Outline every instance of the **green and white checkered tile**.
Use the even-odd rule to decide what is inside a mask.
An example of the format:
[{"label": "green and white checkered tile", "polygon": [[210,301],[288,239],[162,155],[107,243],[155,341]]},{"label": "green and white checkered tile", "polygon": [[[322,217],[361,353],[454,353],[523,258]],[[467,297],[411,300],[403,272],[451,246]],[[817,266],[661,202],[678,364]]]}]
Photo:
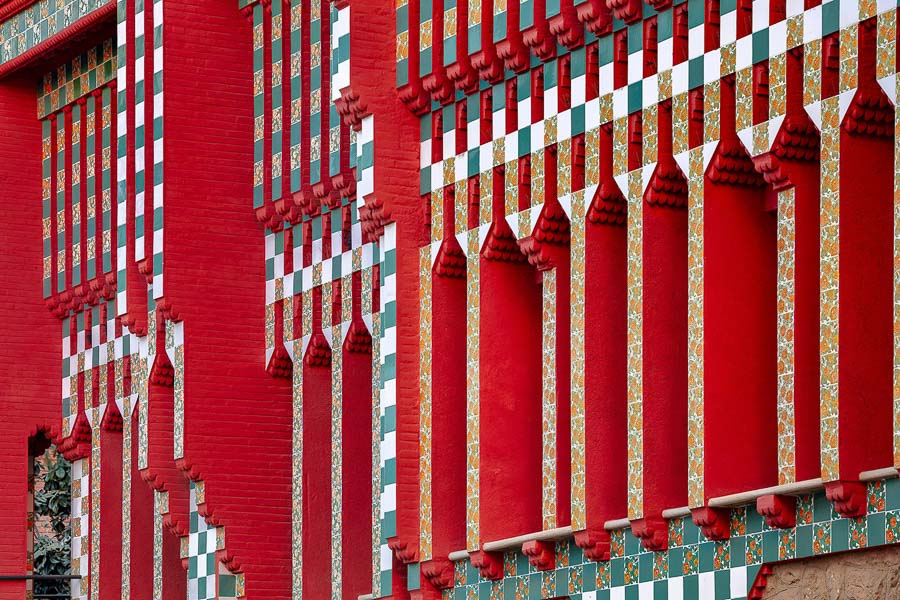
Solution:
[{"label": "green and white checkered tile", "polygon": [[72,597],[81,600],[88,598],[90,550],[90,479],[91,463],[90,458],[82,458],[72,462],[72,486],[70,522],[72,551],[72,572],[81,576],[81,580],[72,580],[71,585]]},{"label": "green and white checkered tile", "polygon": [[116,207],[113,215],[115,220],[111,227],[117,231],[117,263],[115,267],[117,275],[116,300],[116,314],[120,316],[127,312],[126,269],[128,262],[126,226],[127,214],[127,141],[128,137],[127,66],[129,58],[129,41],[127,35],[128,0],[117,0],[117,77],[117,91],[116,108],[117,130],[116,168],[117,177],[115,195]]},{"label": "green and white checkered tile", "polygon": [[505,554],[504,577],[499,582],[485,581],[468,561],[455,562],[454,588],[443,593],[446,600],[463,600],[474,597],[492,599],[522,597],[546,599],[564,597],[598,600],[649,600],[740,599],[746,597],[762,565],[900,542],[900,480],[894,478],[868,483],[868,511],[865,517],[853,520],[840,517],[822,492],[798,497],[796,512],[796,527],[788,529],[771,529],[751,505],[732,510],[729,541],[708,541],[689,518],[676,518],[669,522],[669,549],[662,552],[646,552],[628,529],[612,532],[611,560],[604,562],[586,561],[580,549],[568,540],[557,545],[555,570],[539,572],[530,565],[527,557],[517,551]]},{"label": "green and white checkered tile", "polygon": [[397,500],[396,477],[396,423],[396,359],[397,337],[396,319],[397,314],[396,257],[396,224],[392,223],[386,226],[378,247],[382,250],[379,262],[381,275],[379,324],[380,338],[378,342],[379,359],[378,370],[380,374],[379,406],[380,424],[377,432],[380,442],[378,455],[380,459],[379,476],[381,484],[379,493],[374,496],[377,505],[375,509],[380,516],[380,526],[381,534],[379,554],[380,590],[374,590],[376,596],[391,596],[392,576],[392,554],[386,540],[396,534],[396,512]]},{"label": "green and white checkered tile", "polygon": [[[153,124],[145,122],[146,118],[145,105],[148,87],[143,66],[146,59],[145,16],[146,4],[153,0],[134,0],[134,16],[135,28],[133,48],[136,67],[134,71],[134,128],[135,183],[134,220],[135,252],[132,260],[139,262],[145,258],[145,238],[146,233],[145,197],[147,181],[146,148],[152,141]],[[152,100],[152,83],[151,85],[151,102]]]},{"label": "green and white checkered tile", "polygon": [[164,200],[164,167],[163,163],[164,131],[164,94],[163,85],[164,49],[163,30],[164,0],[153,0],[153,40],[154,68],[152,84],[153,116],[150,140],[154,147],[154,161],[149,184],[153,186],[153,227],[152,286],[154,299],[162,298],[164,294],[163,266]]},{"label": "green and white checkered tile", "polygon": [[[224,538],[224,532],[219,528],[209,526],[198,511],[198,501],[202,502],[203,484],[191,481],[190,486],[190,533],[187,540],[188,578],[188,600],[217,600],[217,566],[216,551],[223,548]],[[198,490],[201,497],[198,500]]]}]

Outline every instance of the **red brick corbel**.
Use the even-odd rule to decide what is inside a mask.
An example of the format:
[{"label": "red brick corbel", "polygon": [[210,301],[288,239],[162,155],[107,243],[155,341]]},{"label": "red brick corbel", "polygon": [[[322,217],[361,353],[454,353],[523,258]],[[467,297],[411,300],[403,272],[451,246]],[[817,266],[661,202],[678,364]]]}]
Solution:
[{"label": "red brick corbel", "polygon": [[555,542],[548,542],[535,540],[531,540],[524,543],[522,547],[523,554],[527,556],[531,565],[539,571],[546,571],[555,569],[556,564],[555,559],[555,551],[556,547]]},{"label": "red brick corbel", "polygon": [[451,589],[454,583],[453,578],[454,570],[453,563],[448,560],[442,559],[433,559],[420,563],[420,573],[438,590]]},{"label": "red brick corbel", "polygon": [[730,538],[730,510],[726,508],[714,508],[707,506],[691,509],[691,514],[693,522],[700,528],[707,539],[714,540],[725,540]]},{"label": "red brick corbel", "polygon": [[762,496],[757,499],[757,512],[765,518],[766,522],[770,527],[782,529],[793,528],[796,524],[796,497],[784,495],[769,494]]},{"label": "red brick corbel", "polygon": [[631,521],[631,527],[633,535],[639,539],[643,547],[650,551],[662,551],[668,549],[668,526],[667,521],[661,518],[652,518],[648,517]]},{"label": "red brick corbel", "polygon": [[857,481],[851,481],[840,480],[825,483],[826,497],[833,504],[836,511],[842,516],[846,518],[855,518],[865,516],[867,511],[867,489],[864,483]]},{"label": "red brick corbel", "polygon": [[487,552],[483,550],[474,551],[469,553],[471,564],[478,569],[481,575],[484,579],[496,581],[503,577],[503,557],[502,553],[494,552]]},{"label": "red brick corbel", "polygon": [[588,559],[595,562],[606,561],[610,560],[610,551],[611,541],[609,533],[605,530],[597,531],[586,529],[574,533],[574,539],[577,546],[582,548],[584,556]]}]

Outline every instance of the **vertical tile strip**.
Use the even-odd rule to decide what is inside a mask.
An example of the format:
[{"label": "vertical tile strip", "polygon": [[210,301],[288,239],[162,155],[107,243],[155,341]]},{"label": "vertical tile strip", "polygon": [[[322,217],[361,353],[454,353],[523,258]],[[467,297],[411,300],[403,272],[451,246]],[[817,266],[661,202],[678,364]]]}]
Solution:
[{"label": "vertical tile strip", "polygon": [[87,97],[85,107],[85,123],[86,137],[84,141],[86,152],[85,166],[86,204],[84,211],[86,222],[86,237],[84,241],[85,246],[83,259],[86,263],[86,274],[87,282],[95,278],[97,273],[96,262],[97,251],[96,246],[97,218],[99,213],[97,205],[96,190],[96,126],[97,98],[92,94]]},{"label": "vertical tile strip", "polygon": [[41,122],[42,130],[42,243],[43,249],[42,278],[43,298],[48,299],[53,292],[52,281],[53,268],[52,235],[53,224],[52,187],[52,173],[53,131],[55,127],[55,119],[47,118]]},{"label": "vertical tile strip", "polygon": [[795,461],[794,377],[794,342],[795,264],[795,188],[788,188],[778,192],[777,217],[777,266],[778,270],[777,287],[777,411],[778,433],[778,475],[779,485],[796,482]]},{"label": "vertical tile strip", "polygon": [[173,439],[174,459],[181,459],[184,455],[185,400],[184,380],[185,375],[184,338],[184,321],[177,322],[166,320],[166,340],[167,350],[173,366],[174,430]]},{"label": "vertical tile strip", "polygon": [[420,251],[419,277],[420,281],[419,299],[420,339],[419,343],[420,355],[420,383],[419,446],[420,472],[420,503],[419,524],[420,538],[419,543],[420,561],[425,562],[432,558],[432,413],[432,294],[431,245],[425,245]]},{"label": "vertical tile strip", "polygon": [[302,167],[301,163],[302,151],[302,106],[303,102],[302,71],[302,0],[291,0],[290,51],[290,95],[291,99],[290,118],[290,190],[292,194],[300,191],[302,184]]},{"label": "vertical tile strip", "polygon": [[[332,600],[342,600],[342,556],[343,552],[342,525],[342,436],[343,432],[342,425],[342,360],[343,356],[342,331],[342,323],[348,323],[352,317],[352,290],[351,275],[341,278],[341,315],[332,321],[332,370],[331,443],[332,447],[331,460],[332,561]],[[327,313],[331,314],[331,302]],[[324,289],[332,288],[327,283]],[[323,317],[323,324],[327,322]]]},{"label": "vertical tile strip", "polygon": [[479,252],[480,248],[479,229],[474,229],[467,232],[467,306],[466,321],[467,327],[466,338],[467,374],[466,446],[467,466],[466,473],[467,491],[466,514],[466,549],[474,552],[479,549],[480,535],[479,528],[479,480],[480,458],[479,436],[480,434],[479,349],[480,313],[480,277]]},{"label": "vertical tile strip", "polygon": [[66,282],[66,256],[67,252],[66,227],[66,148],[68,147],[65,130],[65,113],[61,113],[57,121],[57,141],[56,202],[57,260],[56,268],[57,278],[56,292],[60,293],[65,290]]},{"label": "vertical tile strip", "polygon": [[112,114],[113,88],[107,86],[102,89],[101,97],[102,105],[101,122],[102,126],[100,147],[101,155],[101,198],[100,202],[101,212],[99,228],[101,233],[101,246],[97,250],[102,256],[102,261],[97,270],[104,275],[112,271],[112,232],[114,227],[112,207],[111,170],[115,144],[116,141],[112,139]]},{"label": "vertical tile strip", "polygon": [[135,113],[134,124],[135,190],[134,226],[135,234],[135,252],[132,260],[139,262],[145,258],[145,221],[146,158],[147,128],[153,125],[145,123],[146,117],[145,103],[146,97],[145,65],[146,57],[145,28],[145,3],[151,0],[134,0],[135,37],[133,46],[135,55],[135,74],[134,107]]},{"label": "vertical tile strip", "polygon": [[831,481],[839,478],[839,403],[838,394],[839,366],[838,361],[839,329],[839,291],[840,151],[840,96],[851,93],[857,86],[857,26],[853,25],[840,31],[840,60],[839,69],[840,95],[822,100],[821,149],[820,262],[820,433],[821,446],[820,457],[823,481]]},{"label": "vertical tile strip", "polygon": [[71,282],[72,286],[81,286],[82,245],[81,226],[83,218],[83,205],[81,195],[82,190],[81,179],[82,174],[81,153],[82,117],[83,107],[82,103],[78,102],[72,106],[71,145],[70,155],[71,181],[71,221],[72,225],[71,238]]},{"label": "vertical tile strip", "polygon": [[164,533],[163,526],[163,516],[168,510],[168,492],[154,491],[153,536],[153,596],[154,600],[161,600],[163,597],[162,593],[163,579],[163,537]]},{"label": "vertical tile strip", "polygon": [[264,158],[265,120],[264,45],[264,10],[261,3],[257,3],[252,7],[253,29],[253,104],[254,126],[254,160],[253,183],[253,209],[260,209],[264,204]]},{"label": "vertical tile strip", "polygon": [[[643,280],[642,273],[643,247],[641,171],[637,170],[627,174],[627,197],[628,205],[627,228],[627,273],[628,283],[627,296],[628,300],[627,347],[627,385],[628,455],[627,469],[628,477],[627,500],[628,519],[639,519],[643,517],[643,413],[642,409],[643,359],[642,341],[643,331]],[[618,156],[628,152],[619,147],[623,142],[617,134],[615,140]],[[616,165],[624,168],[624,163],[620,162]]]},{"label": "vertical tile strip", "polygon": [[273,201],[281,198],[282,184],[282,138],[283,116],[282,95],[283,83],[283,46],[282,31],[283,25],[282,0],[275,0],[271,5],[271,43],[270,50],[271,72],[271,99],[272,109],[271,132],[271,193]]},{"label": "vertical tile strip", "polygon": [[[381,447],[383,435],[381,400],[381,310],[374,308],[373,289],[378,283],[375,279],[377,271],[373,269],[369,272],[364,272],[362,281],[363,285],[362,294],[363,302],[369,307],[362,314],[371,314],[372,318],[372,461],[373,480],[372,485],[372,513],[371,517],[373,530],[372,541],[372,593],[376,596],[381,594],[382,565],[381,559],[384,537],[382,533],[381,504],[384,477],[382,470]],[[374,252],[379,252],[377,247]]]},{"label": "vertical tile strip", "polygon": [[409,19],[410,15],[409,4],[409,0],[396,0],[396,84],[398,88],[403,86],[409,83]]},{"label": "vertical tile strip", "polygon": [[341,174],[342,168],[347,168],[345,164],[341,165],[342,147],[342,124],[334,100],[340,99],[340,80],[338,71],[339,61],[339,45],[340,41],[339,30],[339,12],[336,5],[330,4],[329,35],[325,49],[330,52],[329,73],[330,79],[328,105],[328,148],[329,176],[334,177]]},{"label": "vertical tile strip", "polygon": [[[321,160],[322,143],[321,138],[324,121],[322,109],[322,93],[321,89],[323,73],[322,64],[322,45],[321,38],[322,34],[321,17],[322,4],[324,0],[311,0],[310,19],[310,80],[309,98],[310,146],[309,183],[313,185],[319,183],[321,178]],[[331,4],[325,1],[326,8]]]},{"label": "vertical tile strip", "polygon": [[126,269],[128,262],[126,247],[127,241],[123,231],[118,231],[118,227],[125,225],[127,216],[127,152],[128,120],[127,82],[129,41],[127,38],[128,0],[117,0],[117,57],[116,132],[117,136],[116,153],[116,202],[115,225],[117,232],[117,243],[116,268],[117,276],[116,299],[116,313],[119,317],[127,312]]},{"label": "vertical tile strip", "polygon": [[396,509],[397,495],[396,472],[396,394],[397,290],[396,264],[397,256],[397,225],[392,223],[386,226],[379,245],[381,251],[380,264],[380,301],[381,305],[379,320],[380,331],[378,372],[380,382],[379,401],[380,415],[380,442],[381,494],[379,507],[381,519],[381,545],[379,549],[381,578],[380,583],[380,596],[390,596],[392,588],[392,554],[386,540],[396,535]]},{"label": "vertical tile strip", "polygon": [[557,406],[556,345],[557,273],[555,267],[542,272],[542,395],[542,526],[544,530],[556,528],[558,524],[557,489],[557,466],[556,461],[557,439]]},{"label": "vertical tile strip", "polygon": [[90,458],[82,458],[72,462],[72,492],[71,503],[72,507],[70,519],[72,546],[72,573],[82,577],[71,582],[72,597],[80,600],[88,598],[90,546],[90,533],[89,529],[90,517]]},{"label": "vertical tile strip", "polygon": [[[292,482],[292,600],[302,600],[303,544],[303,347],[302,334],[300,339],[293,340],[292,344],[293,354],[292,391],[292,466],[293,473]],[[306,303],[308,294],[303,294],[304,310],[307,310]]]},{"label": "vertical tile strip", "polygon": [[153,21],[154,33],[153,37],[154,67],[152,86],[153,102],[152,142],[154,147],[151,185],[153,190],[153,217],[152,248],[153,298],[158,299],[164,296],[163,268],[164,204],[164,164],[164,113],[163,65],[164,55],[163,25],[164,0],[153,0]]},{"label": "vertical tile strip", "polygon": [[570,324],[571,370],[571,403],[570,407],[571,423],[571,521],[573,532],[586,528],[586,486],[585,472],[586,450],[585,411],[585,344],[584,340],[585,324],[585,273],[586,207],[585,190],[573,192],[571,202],[570,256],[571,266],[570,302],[571,320]]},{"label": "vertical tile strip", "polygon": [[[91,600],[99,600],[99,574],[101,539],[101,448],[101,423],[106,402],[101,402],[92,411],[91,428],[92,426],[90,491],[91,503],[90,562],[90,577],[89,584]],[[106,390],[104,385],[98,391],[98,397],[102,400],[106,398]],[[101,366],[100,372],[105,373],[105,365]],[[86,381],[90,376],[90,372],[86,372]]]}]

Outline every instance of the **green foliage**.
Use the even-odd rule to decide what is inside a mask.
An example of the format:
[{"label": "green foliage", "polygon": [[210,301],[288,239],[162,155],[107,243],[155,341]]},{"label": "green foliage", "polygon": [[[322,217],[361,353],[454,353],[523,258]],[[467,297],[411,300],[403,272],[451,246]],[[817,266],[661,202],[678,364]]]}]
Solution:
[{"label": "green foliage", "polygon": [[[40,481],[44,484],[34,495],[34,510],[36,518],[48,518],[52,531],[52,535],[35,535],[33,553],[33,573],[44,575],[69,575],[71,562],[71,538],[69,528],[69,519],[71,507],[71,465],[64,457],[48,453],[44,457],[43,466],[41,461],[34,461],[35,482]],[[69,580],[41,581],[35,582],[34,590],[36,598],[41,594],[67,594],[70,588]]]}]

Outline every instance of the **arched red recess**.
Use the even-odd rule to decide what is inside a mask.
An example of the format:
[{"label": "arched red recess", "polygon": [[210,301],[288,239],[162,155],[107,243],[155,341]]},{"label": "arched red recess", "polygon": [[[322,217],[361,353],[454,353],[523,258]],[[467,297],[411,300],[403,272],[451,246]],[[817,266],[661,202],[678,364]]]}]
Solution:
[{"label": "arched red recess", "polygon": [[687,327],[687,274],[688,260],[687,183],[672,154],[672,116],[670,103],[662,103],[658,110],[658,162],[644,193],[642,211],[643,235],[643,445],[644,519],[637,530],[644,534],[644,544],[651,547],[667,543],[666,528],[660,517],[663,509],[687,505],[687,490],[684,484],[687,476]]},{"label": "arched red recess", "polygon": [[452,565],[447,558],[449,553],[466,548],[466,258],[453,234],[452,207],[448,213],[445,206],[444,239],[432,270],[432,443],[431,447],[432,473],[431,490],[432,512],[432,560],[422,564],[423,585],[439,589],[453,585]]},{"label": "arched red recess", "polygon": [[794,291],[793,338],[794,360],[793,367],[794,444],[795,478],[799,481],[820,477],[819,436],[819,218],[820,203],[819,132],[803,108],[803,54],[800,48],[787,54],[787,70],[786,115],[770,152],[754,160],[757,169],[776,192],[792,187],[794,195]]},{"label": "arched red recess", "polygon": [[353,319],[343,346],[342,364],[342,549],[342,596],[347,600],[356,600],[359,596],[372,592],[372,562],[371,558],[372,536],[372,338],[363,321],[361,311],[361,272],[352,275],[352,290],[341,289],[342,294],[352,294]]},{"label": "arched red recess", "polygon": [[576,533],[576,543],[585,549],[585,555],[594,560],[603,560],[609,557],[609,535],[604,526],[605,521],[625,517],[627,513],[627,233],[626,227],[627,209],[625,199],[612,176],[612,126],[604,126],[600,134],[600,161],[601,183],[588,209],[585,236],[585,316],[584,320],[585,386],[585,475],[586,531],[580,534]]},{"label": "arched red recess", "polygon": [[[121,550],[122,538],[122,494],[123,472],[122,417],[115,402],[115,386],[108,386],[107,404],[99,435],[101,452],[100,469],[100,478],[102,493],[100,503],[100,536],[99,597],[103,600],[116,600],[121,598],[122,578]],[[99,368],[108,368],[107,381],[115,381],[113,362]]]},{"label": "arched red recess", "polygon": [[303,456],[303,521],[302,525],[303,563],[303,596],[318,598],[330,596],[331,587],[331,440],[331,350],[321,330],[322,301],[331,302],[331,298],[322,299],[322,288],[313,289],[313,332],[303,362]]},{"label": "arched red recess", "polygon": [[[721,85],[720,125],[721,139],[707,169],[704,181],[704,487],[706,499],[777,484],[777,293],[777,235],[775,214],[767,210],[764,180],[754,169],[750,157],[738,139],[735,129],[735,93],[733,80],[723,79]],[[733,434],[737,421],[745,438],[754,440],[753,444],[735,444]],[[723,535],[729,534],[726,523]]]},{"label": "arched red recess", "polygon": [[[154,502],[153,491],[141,478],[139,468],[138,409],[134,408],[131,420],[131,468],[130,472],[131,486],[130,500],[126,497],[125,502],[130,502],[129,572],[130,596],[137,600],[150,600],[153,596],[153,561],[147,559],[153,555],[154,539],[153,525],[154,521]],[[183,570],[179,564],[179,570]]]},{"label": "arched red recess", "polygon": [[502,214],[502,195],[494,199],[495,216],[480,256],[480,335],[479,342],[480,388],[480,531],[482,543],[541,530],[541,342],[542,294],[537,272],[527,261]]},{"label": "arched red recess", "polygon": [[[879,468],[892,464],[893,268],[893,172],[893,107],[875,80],[875,24],[873,19],[859,25],[859,87],[841,125],[840,142],[840,190],[839,375],[839,455],[841,480],[857,480],[861,470]],[[864,513],[865,501],[858,508]]]}]

